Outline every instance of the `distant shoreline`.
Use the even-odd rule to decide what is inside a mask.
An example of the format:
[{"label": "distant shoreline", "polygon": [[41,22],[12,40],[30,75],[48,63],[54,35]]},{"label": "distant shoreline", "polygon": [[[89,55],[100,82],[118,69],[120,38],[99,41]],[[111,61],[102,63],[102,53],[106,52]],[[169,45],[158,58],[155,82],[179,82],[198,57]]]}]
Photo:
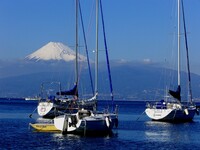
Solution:
[{"label": "distant shoreline", "polygon": [[25,100],[25,98],[18,98],[6,97],[0,97],[0,100]]}]

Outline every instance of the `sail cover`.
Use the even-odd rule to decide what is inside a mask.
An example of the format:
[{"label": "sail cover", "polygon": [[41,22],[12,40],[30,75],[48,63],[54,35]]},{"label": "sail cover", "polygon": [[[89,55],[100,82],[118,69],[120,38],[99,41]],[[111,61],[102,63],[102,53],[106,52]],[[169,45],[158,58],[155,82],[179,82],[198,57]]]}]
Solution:
[{"label": "sail cover", "polygon": [[172,95],[172,96],[180,101],[181,101],[181,96],[180,95],[181,91],[181,87],[179,86],[178,86],[176,91],[169,90],[169,94]]},{"label": "sail cover", "polygon": [[78,96],[78,92],[77,85],[76,85],[70,90],[66,91],[62,91],[55,93],[58,95],[73,95]]}]

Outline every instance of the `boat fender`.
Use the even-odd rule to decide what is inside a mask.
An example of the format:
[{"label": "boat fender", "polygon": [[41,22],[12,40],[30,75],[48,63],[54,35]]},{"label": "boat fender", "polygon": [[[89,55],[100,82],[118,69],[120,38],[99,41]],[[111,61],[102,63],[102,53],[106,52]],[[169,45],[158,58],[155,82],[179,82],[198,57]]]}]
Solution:
[{"label": "boat fender", "polygon": [[110,122],[108,117],[105,118],[105,119],[107,127],[111,126],[110,125]]},{"label": "boat fender", "polygon": [[64,115],[63,130],[62,129],[63,133],[68,130],[68,119],[70,118],[66,117],[66,115]]},{"label": "boat fender", "polygon": [[116,119],[115,122],[115,126],[117,129],[118,125],[118,119]]},{"label": "boat fender", "polygon": [[185,114],[188,115],[189,114],[188,109],[184,109]]},{"label": "boat fender", "polygon": [[199,109],[196,109],[196,114],[199,115]]},{"label": "boat fender", "polygon": [[69,116],[68,118],[68,123],[69,127],[73,126],[72,120]]}]

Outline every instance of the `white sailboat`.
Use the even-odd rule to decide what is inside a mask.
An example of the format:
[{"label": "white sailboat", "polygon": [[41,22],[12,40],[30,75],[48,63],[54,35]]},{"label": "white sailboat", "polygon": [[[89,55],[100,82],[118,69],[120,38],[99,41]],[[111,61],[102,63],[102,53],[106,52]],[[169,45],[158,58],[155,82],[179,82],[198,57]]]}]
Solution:
[{"label": "white sailboat", "polygon": [[99,113],[82,109],[84,110],[79,110],[77,113],[73,114],[67,114],[59,116],[54,118],[54,124],[57,129],[64,133],[68,133],[87,134],[102,134],[109,133],[112,129],[113,127],[117,125],[117,115],[114,113]]},{"label": "white sailboat", "polygon": [[[29,123],[30,126],[37,131],[50,132],[65,132],[70,132],[76,129],[74,126],[82,128],[81,119],[85,116],[89,116],[93,114],[91,110],[96,110],[96,105],[97,93],[92,97],[88,99],[80,99],[78,96],[78,42],[78,20],[77,22],[78,17],[76,16],[76,49],[75,77],[76,77],[75,81],[75,85],[71,90],[67,91],[61,91],[61,86],[60,82],[48,82],[42,83],[41,90],[41,95],[44,95],[48,98],[42,99],[40,100],[37,107],[38,114],[43,118],[39,118],[35,123]],[[57,93],[56,96],[49,94],[49,92],[46,93],[45,87],[45,84],[54,84],[58,85],[58,89],[56,89]],[[76,15],[78,15],[78,3],[79,5],[78,0],[76,2]],[[95,115],[96,120],[97,122],[100,118]],[[109,129],[111,126],[111,124],[109,124]],[[71,96],[70,98],[65,96]],[[85,113],[86,111],[90,113]],[[108,123],[108,119],[106,119],[107,121]],[[53,91],[52,88],[51,91]],[[88,110],[83,110],[86,109]]]},{"label": "white sailboat", "polygon": [[[39,116],[43,117],[44,118],[52,118],[52,119],[57,116],[61,115],[65,113],[68,113],[77,112],[79,108],[80,109],[95,110],[96,108],[96,101],[97,93],[93,95],[93,97],[86,99],[81,99],[78,95],[78,20],[77,22],[78,16],[78,8],[76,8],[76,44],[75,49],[76,53],[75,62],[75,83],[74,87],[71,90],[67,91],[61,91],[61,89],[59,88],[58,92],[56,93],[56,97],[49,97],[45,99],[41,99],[38,104],[37,109]],[[90,69],[89,63],[89,59],[87,56],[88,64],[88,68]],[[60,87],[60,83],[59,82],[59,87]],[[70,98],[68,97],[65,96],[70,96]],[[91,76],[90,79],[92,80]]]},{"label": "white sailboat", "polygon": [[189,60],[187,58],[188,64],[188,70],[189,84],[190,90],[189,88],[190,95],[190,99],[187,105],[183,104],[181,101],[181,94],[180,67],[180,6],[182,6],[183,19],[185,36],[186,47],[187,53],[187,57],[188,55],[187,38],[186,31],[184,13],[183,0],[178,0],[178,87],[176,91],[173,91],[169,90],[169,93],[172,97],[167,96],[165,100],[162,100],[153,104],[152,105],[148,103],[145,111],[148,117],[152,119],[153,120],[157,121],[176,122],[185,122],[192,121],[194,116],[197,111],[196,107],[193,102],[192,98],[190,78]]},{"label": "white sailboat", "polygon": [[[80,108],[86,108],[90,110],[93,110],[96,104],[96,96],[95,94],[92,98],[86,99],[79,99],[77,91],[77,85],[74,86],[74,88],[68,91],[61,91],[60,86],[60,82],[44,82],[46,83],[42,83],[41,88],[41,97],[46,97],[44,98],[40,98],[39,102],[38,103],[37,110],[38,114],[40,117],[52,119],[57,116],[68,112],[78,112],[76,111]],[[59,85],[59,89],[56,91],[58,91],[56,95],[46,94],[44,89],[44,85],[46,84],[57,84]]]},{"label": "white sailboat", "polygon": [[[88,134],[104,134],[109,132],[112,131],[114,125],[117,126],[118,122],[118,117],[117,108],[114,113],[102,112],[93,111],[85,109],[81,109],[76,113],[71,114],[67,113],[54,118],[54,123],[55,127],[64,133],[69,133]],[[95,79],[95,95],[98,96],[98,16],[99,0],[96,0],[96,48],[96,52]],[[76,7],[78,7],[79,2],[80,1],[76,0]],[[101,0],[99,1],[102,9]]]}]

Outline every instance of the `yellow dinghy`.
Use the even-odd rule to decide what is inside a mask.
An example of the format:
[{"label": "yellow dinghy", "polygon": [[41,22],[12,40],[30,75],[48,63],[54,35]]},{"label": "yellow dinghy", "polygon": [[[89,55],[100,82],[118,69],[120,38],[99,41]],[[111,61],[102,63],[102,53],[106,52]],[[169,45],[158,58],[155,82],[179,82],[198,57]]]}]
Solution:
[{"label": "yellow dinghy", "polygon": [[54,125],[55,124],[48,124],[42,123],[44,124],[40,123],[35,123],[33,124],[31,123],[28,124],[33,128],[38,131],[49,132],[59,132],[61,131],[57,129]]},{"label": "yellow dinghy", "polygon": [[51,119],[38,118],[36,122],[34,123],[29,123],[29,127],[30,126],[37,131],[46,132],[59,132],[61,131],[57,129],[54,125],[54,121]]}]

